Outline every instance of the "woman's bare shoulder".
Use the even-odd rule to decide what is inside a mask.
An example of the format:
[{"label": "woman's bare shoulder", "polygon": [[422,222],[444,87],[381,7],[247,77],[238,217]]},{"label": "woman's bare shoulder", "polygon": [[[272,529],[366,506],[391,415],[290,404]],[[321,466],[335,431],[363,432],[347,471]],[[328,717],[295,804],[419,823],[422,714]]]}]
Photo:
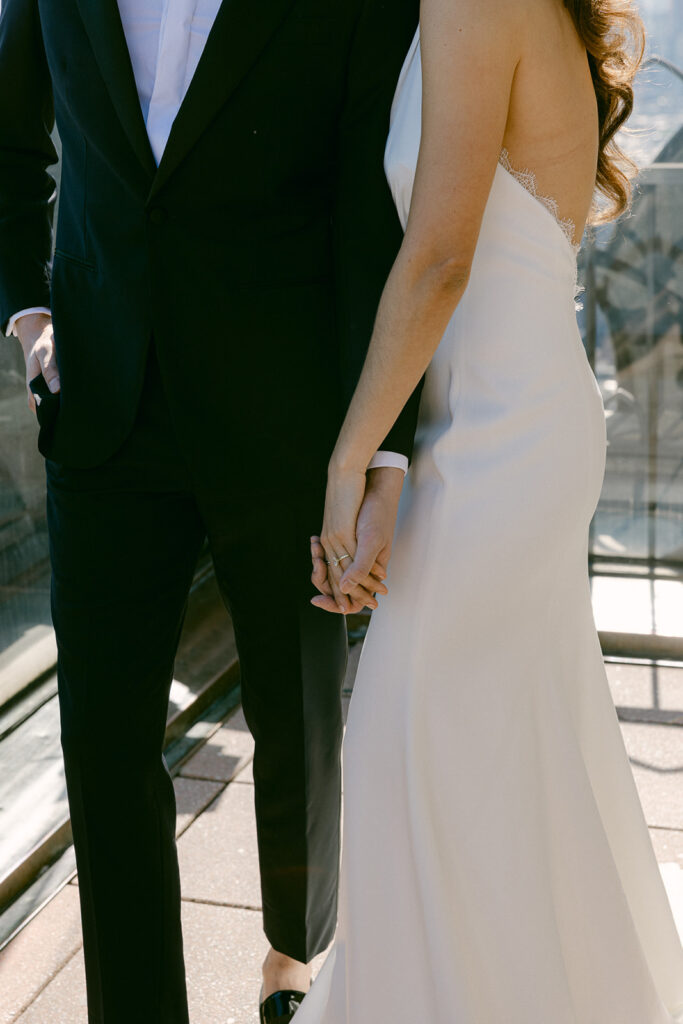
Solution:
[{"label": "woman's bare shoulder", "polygon": [[[437,25],[441,28],[446,24],[458,34],[474,31],[485,34],[492,40],[516,42],[523,37],[525,24],[531,10],[544,0],[517,0],[513,3],[508,0],[422,0],[420,17],[423,32]],[[442,41],[446,44],[450,41],[445,36]]]}]

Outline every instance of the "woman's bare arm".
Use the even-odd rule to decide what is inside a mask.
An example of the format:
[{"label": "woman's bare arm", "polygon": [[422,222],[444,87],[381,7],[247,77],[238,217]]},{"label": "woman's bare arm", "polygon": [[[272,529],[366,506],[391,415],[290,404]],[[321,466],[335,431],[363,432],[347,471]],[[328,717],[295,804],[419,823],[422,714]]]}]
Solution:
[{"label": "woman's bare arm", "polygon": [[[372,591],[371,568],[376,559],[386,569],[381,553],[390,551],[392,537],[358,515],[367,497],[366,466],[421,378],[466,287],[483,216],[505,134],[512,85],[521,51],[523,21],[518,5],[505,0],[422,0],[421,39],[423,70],[422,140],[410,214],[404,241],[383,293],[375,327],[363,370],[330,463],[322,541],[328,564],[329,593],[313,599],[313,603],[329,610],[351,611],[347,595],[360,585]],[[398,498],[391,500],[393,522]],[[340,555],[352,556],[339,565]]]},{"label": "woman's bare arm", "polygon": [[367,359],[332,460],[331,472],[362,472],[397,417],[429,363],[466,287],[484,211],[503,142],[514,75],[521,51],[522,17],[518,5],[502,0],[422,0],[421,39],[423,70],[423,111],[422,140],[410,215],[404,242],[384,290]]}]

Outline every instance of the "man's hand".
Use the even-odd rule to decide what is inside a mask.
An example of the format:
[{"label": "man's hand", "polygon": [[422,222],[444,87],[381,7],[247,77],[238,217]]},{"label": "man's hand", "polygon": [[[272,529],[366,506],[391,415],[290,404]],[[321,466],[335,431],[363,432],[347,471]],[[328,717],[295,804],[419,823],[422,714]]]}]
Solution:
[{"label": "man's hand", "polygon": [[[326,611],[347,613],[359,611],[364,606],[374,608],[378,606],[374,595],[389,592],[383,582],[390,557],[399,499],[404,479],[403,471],[392,468],[384,467],[368,471],[364,495],[354,525],[355,537],[340,546],[339,539],[331,541],[329,534],[323,536],[323,544],[318,537],[312,538],[313,575],[311,580],[323,596],[313,598],[312,603]],[[338,549],[348,550],[353,557],[346,566],[346,559],[338,566],[326,564],[327,550],[330,546],[338,554]]]},{"label": "man's hand", "polygon": [[23,315],[16,323],[16,332],[23,350],[26,366],[26,378],[29,406],[35,413],[36,405],[35,398],[29,387],[29,382],[42,374],[50,391],[54,394],[60,391],[60,382],[54,347],[52,320],[49,315],[41,313]]}]

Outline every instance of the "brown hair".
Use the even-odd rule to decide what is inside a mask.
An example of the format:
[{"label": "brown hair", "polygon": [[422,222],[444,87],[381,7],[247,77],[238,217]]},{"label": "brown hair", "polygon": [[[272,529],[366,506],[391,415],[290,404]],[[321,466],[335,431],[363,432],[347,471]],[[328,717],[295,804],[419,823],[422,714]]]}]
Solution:
[{"label": "brown hair", "polygon": [[607,199],[607,204],[594,207],[592,222],[597,223],[615,218],[628,208],[631,198],[631,180],[637,170],[636,166],[624,153],[615,140],[615,135],[631,114],[633,107],[633,81],[642,60],[645,46],[645,28],[633,0],[564,0],[587,51],[597,101],[600,132],[596,185],[598,193]]}]

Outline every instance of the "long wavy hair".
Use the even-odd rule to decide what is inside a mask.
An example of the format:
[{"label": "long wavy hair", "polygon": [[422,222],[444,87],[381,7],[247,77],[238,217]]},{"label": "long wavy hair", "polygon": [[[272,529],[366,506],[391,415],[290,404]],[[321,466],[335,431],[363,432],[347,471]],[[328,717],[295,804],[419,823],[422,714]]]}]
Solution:
[{"label": "long wavy hair", "polygon": [[631,114],[633,107],[633,81],[642,61],[645,47],[645,31],[643,23],[633,0],[564,0],[587,51],[597,101],[600,133],[596,185],[597,193],[607,201],[594,204],[591,220],[596,223],[614,219],[627,209],[631,201],[632,183],[637,168],[616,142],[615,135]]}]

